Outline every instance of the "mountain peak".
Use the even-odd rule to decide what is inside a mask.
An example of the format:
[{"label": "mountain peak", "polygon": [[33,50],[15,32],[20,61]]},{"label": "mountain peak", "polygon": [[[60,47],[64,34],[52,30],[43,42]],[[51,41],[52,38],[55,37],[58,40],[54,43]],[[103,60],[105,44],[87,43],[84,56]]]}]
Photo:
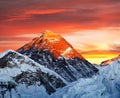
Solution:
[{"label": "mountain peak", "polygon": [[32,48],[36,50],[42,50],[40,49],[45,50],[46,50],[46,49],[50,51],[54,56],[55,58],[62,57],[69,58],[73,58],[77,57],[81,59],[85,59],[71,46],[73,45],[71,45],[60,35],[51,31],[47,30],[46,30],[42,32],[40,36],[41,37],[37,37],[32,40],[32,41],[25,45],[21,48],[18,50],[23,49],[24,51],[31,48]]},{"label": "mountain peak", "polygon": [[96,74],[97,74],[98,70],[96,67],[95,67],[81,56],[64,38],[60,35],[50,31],[45,31],[41,33],[41,36],[35,38],[30,42],[19,49],[17,51],[22,54],[26,55],[32,59],[36,62],[54,71],[64,78],[67,82],[71,82],[75,81],[80,78],[84,78],[91,77]]},{"label": "mountain peak", "polygon": [[46,31],[41,32],[42,35],[47,36],[56,36],[60,35],[49,30],[44,30]]},{"label": "mountain peak", "polygon": [[44,39],[46,39],[50,41],[60,41],[58,40],[62,38],[62,36],[49,30],[46,30],[42,32],[40,38],[44,37]]}]

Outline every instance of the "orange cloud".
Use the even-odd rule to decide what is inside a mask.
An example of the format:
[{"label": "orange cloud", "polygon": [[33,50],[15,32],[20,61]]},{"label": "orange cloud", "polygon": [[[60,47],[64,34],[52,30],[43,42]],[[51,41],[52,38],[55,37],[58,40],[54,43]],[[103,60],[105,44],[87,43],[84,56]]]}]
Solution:
[{"label": "orange cloud", "polygon": [[45,10],[28,10],[15,16],[10,17],[5,21],[12,21],[21,20],[25,20],[32,19],[32,17],[30,16],[35,15],[42,15],[53,14],[65,12],[72,11],[74,10],[60,9],[47,9]]},{"label": "orange cloud", "polygon": [[26,12],[25,13],[26,15],[39,14],[37,15],[42,14],[51,14],[64,12],[70,11],[72,10],[67,9],[69,10],[65,9],[48,9],[46,10],[29,10]]}]

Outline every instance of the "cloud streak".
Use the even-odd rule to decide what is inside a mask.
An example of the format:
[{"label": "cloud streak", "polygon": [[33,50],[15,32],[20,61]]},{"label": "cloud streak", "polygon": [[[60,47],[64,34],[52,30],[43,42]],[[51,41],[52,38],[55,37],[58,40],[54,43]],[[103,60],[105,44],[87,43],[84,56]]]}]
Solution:
[{"label": "cloud streak", "polygon": [[118,44],[116,44],[110,45],[111,50],[115,52],[119,52],[120,54],[120,43]]}]

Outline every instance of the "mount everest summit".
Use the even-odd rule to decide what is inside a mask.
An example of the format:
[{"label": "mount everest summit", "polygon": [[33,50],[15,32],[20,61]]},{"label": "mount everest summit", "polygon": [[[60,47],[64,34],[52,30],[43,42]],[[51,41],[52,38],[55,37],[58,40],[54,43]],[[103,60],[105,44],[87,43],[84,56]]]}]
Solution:
[{"label": "mount everest summit", "polygon": [[40,64],[56,72],[57,73],[66,80],[66,81],[71,82],[78,80],[80,78],[86,78],[91,77],[96,74],[97,74],[98,70],[97,68],[96,68],[90,63],[83,58],[68,42],[61,36],[57,34],[50,31],[44,31],[41,35],[40,37],[35,38],[30,42],[19,49],[17,51],[22,54],[27,56],[35,61]]}]

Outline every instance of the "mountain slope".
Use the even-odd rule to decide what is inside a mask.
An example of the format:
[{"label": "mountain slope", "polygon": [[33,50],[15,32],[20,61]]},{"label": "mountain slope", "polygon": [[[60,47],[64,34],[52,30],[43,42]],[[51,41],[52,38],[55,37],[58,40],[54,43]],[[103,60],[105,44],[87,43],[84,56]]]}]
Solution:
[{"label": "mountain slope", "polygon": [[120,58],[120,55],[116,57],[102,62],[101,63],[100,65],[102,66],[106,66],[109,65],[116,60]]},{"label": "mountain slope", "polygon": [[56,92],[56,93],[51,96],[51,98],[57,98],[55,97],[60,98],[120,98],[120,59],[118,59],[116,60],[108,66],[103,67],[99,66],[97,67],[99,70],[99,74],[95,76],[94,76],[91,78],[83,79],[83,78],[70,84],[69,84]]},{"label": "mountain slope", "polygon": [[107,88],[110,94],[112,94],[112,98],[120,98],[120,59],[116,59],[116,60],[112,62],[112,63],[107,66],[103,67],[104,70],[101,72],[104,79],[103,82]]},{"label": "mountain slope", "polygon": [[66,80],[66,81],[71,82],[78,80],[80,78],[84,78],[91,77],[97,73],[98,73],[98,69],[95,67],[81,56],[65,39],[61,36],[57,34],[50,31],[45,31],[41,33],[40,37],[37,37],[35,38],[30,42],[19,49],[17,51],[22,54],[26,55],[38,63],[56,72],[57,73]]},{"label": "mountain slope", "polygon": [[[27,57],[20,54],[16,52],[12,51],[8,51],[0,55],[0,97],[3,98],[41,98],[39,97],[46,98],[94,98],[120,98],[120,70],[119,72],[120,66],[120,61],[119,59],[114,61],[113,63],[108,66],[102,67],[99,66],[98,68],[99,70],[99,74],[96,75],[91,78],[82,78],[72,83],[68,84],[66,85],[68,86],[64,86],[66,83],[66,81],[57,74],[54,72],[36,63],[32,60]],[[45,90],[45,88],[49,88],[48,91],[51,89],[48,86],[52,86],[52,88],[58,88],[61,86],[63,88],[56,90],[56,92],[50,95],[47,94]],[[43,83],[43,81],[41,80],[48,81]],[[8,63],[6,65],[4,62],[4,61]],[[47,75],[44,74],[48,73],[47,74]],[[48,85],[51,84],[53,85]],[[46,83],[46,87],[45,86]]]},{"label": "mountain slope", "polygon": [[31,42],[23,46],[22,49],[25,51],[32,47],[37,50],[42,49],[42,50],[46,49],[53,53],[53,56],[56,58],[60,57],[71,58],[80,57],[78,58],[84,59],[69,43],[60,35],[56,33],[54,33],[50,31],[46,30],[47,31],[42,32],[40,36],[41,37],[38,37],[34,38]]},{"label": "mountain slope", "polygon": [[42,89],[43,90],[45,94],[46,91],[49,95],[50,94],[56,91],[57,89],[62,87],[66,85],[67,82],[60,76],[56,73],[52,71],[47,68],[44,67],[30,59],[26,56],[23,56],[23,55],[11,50],[9,50],[0,55],[0,97],[3,98],[9,98],[11,96],[15,96],[12,98],[18,98],[23,95],[22,91],[30,93],[29,92],[29,86],[32,90],[39,89],[40,92],[37,93],[41,93]]}]

